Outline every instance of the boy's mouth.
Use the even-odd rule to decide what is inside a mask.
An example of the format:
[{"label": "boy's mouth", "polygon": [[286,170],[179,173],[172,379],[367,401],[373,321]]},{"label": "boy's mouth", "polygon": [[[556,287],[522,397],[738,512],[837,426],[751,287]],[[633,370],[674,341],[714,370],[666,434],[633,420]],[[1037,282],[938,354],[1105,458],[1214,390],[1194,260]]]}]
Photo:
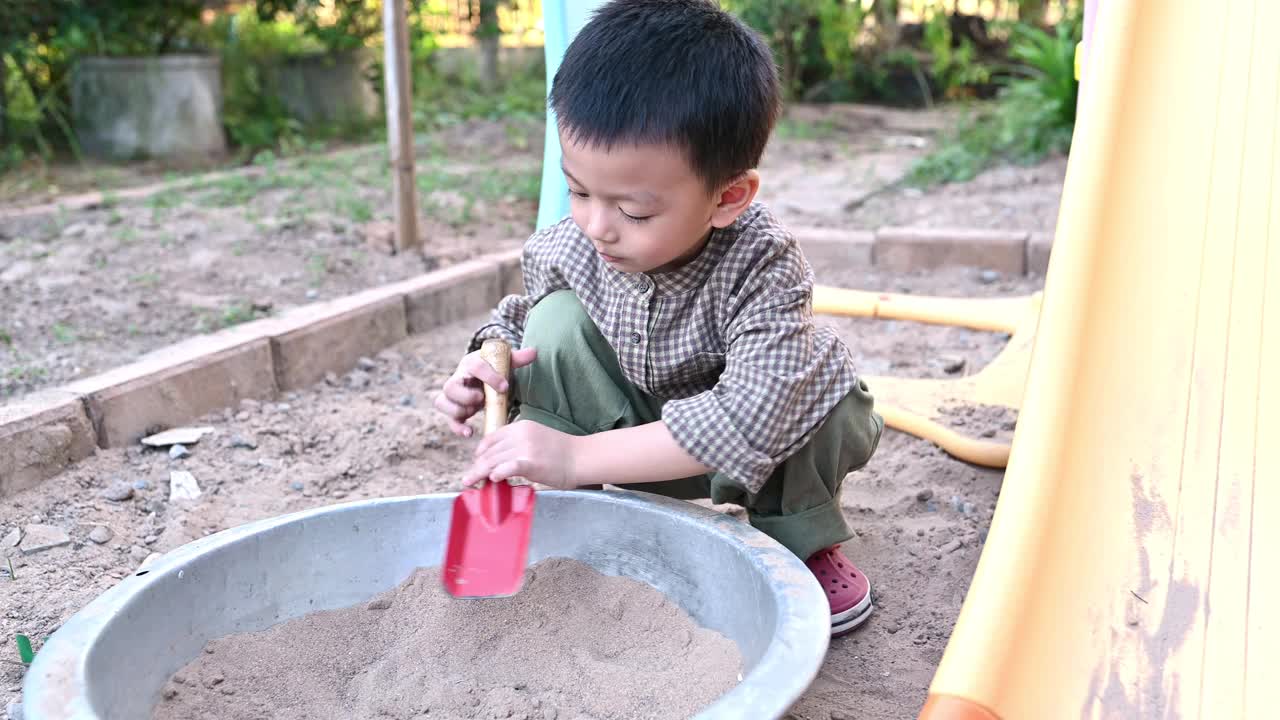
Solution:
[{"label": "boy's mouth", "polygon": [[597,251],[600,257],[607,262],[611,264],[617,264],[623,262],[623,258],[611,255],[599,250]]}]

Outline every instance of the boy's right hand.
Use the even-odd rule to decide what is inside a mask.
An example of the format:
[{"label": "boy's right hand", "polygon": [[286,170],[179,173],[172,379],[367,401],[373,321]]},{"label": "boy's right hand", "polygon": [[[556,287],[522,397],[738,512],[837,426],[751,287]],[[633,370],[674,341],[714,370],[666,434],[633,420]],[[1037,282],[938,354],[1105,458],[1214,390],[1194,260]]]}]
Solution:
[{"label": "boy's right hand", "polygon": [[[469,437],[475,432],[465,423],[484,407],[483,385],[488,385],[500,392],[507,392],[510,384],[481,357],[477,351],[464,356],[453,375],[446,381],[434,404],[437,410],[449,418],[450,428],[458,435]],[[511,365],[513,369],[531,364],[536,358],[536,348],[523,348],[512,352]]]}]

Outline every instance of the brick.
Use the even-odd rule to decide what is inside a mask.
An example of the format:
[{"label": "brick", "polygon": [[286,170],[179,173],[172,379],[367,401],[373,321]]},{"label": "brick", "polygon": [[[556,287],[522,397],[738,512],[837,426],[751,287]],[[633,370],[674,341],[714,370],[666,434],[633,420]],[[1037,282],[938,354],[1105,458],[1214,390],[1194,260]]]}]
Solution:
[{"label": "brick", "polygon": [[995,270],[1006,274],[1025,275],[1028,233],[1007,231],[918,228],[883,228],[877,231],[873,255],[875,265],[894,272],[904,272],[951,267],[971,267]]},{"label": "brick", "polygon": [[872,265],[875,236],[872,232],[836,228],[798,227],[791,230],[807,259],[815,266],[853,267],[866,267]]},{"label": "brick", "polygon": [[525,291],[522,272],[522,265],[523,249],[513,250],[489,256],[492,260],[498,264],[501,279],[500,294],[503,297],[514,294],[521,294]]},{"label": "brick", "polygon": [[81,398],[73,393],[53,389],[25,396],[0,407],[0,498],[29,488],[59,473],[68,466],[93,454],[97,447],[94,429]]},{"label": "brick", "polygon": [[405,289],[405,308],[408,333],[416,334],[489,311],[501,298],[501,268],[493,261],[476,260],[462,263],[424,276]]},{"label": "brick", "polygon": [[1047,273],[1050,257],[1051,248],[1054,238],[1054,233],[1037,232],[1030,235],[1027,246],[1027,264],[1026,269],[1028,274],[1034,274],[1043,275]]},{"label": "brick", "polygon": [[276,321],[272,341],[273,364],[278,388],[283,391],[305,387],[321,379],[329,372],[344,372],[353,367],[361,356],[371,356],[408,336],[403,292],[398,285],[393,287],[380,288],[331,302],[305,307],[281,317]]},{"label": "brick", "polygon": [[134,444],[150,431],[186,424],[201,416],[236,404],[244,398],[265,399],[276,395],[270,340],[255,336],[244,327],[231,331],[198,337],[149,353],[136,362],[66,386],[68,390],[85,396],[91,418],[96,426],[98,445],[105,448]]}]

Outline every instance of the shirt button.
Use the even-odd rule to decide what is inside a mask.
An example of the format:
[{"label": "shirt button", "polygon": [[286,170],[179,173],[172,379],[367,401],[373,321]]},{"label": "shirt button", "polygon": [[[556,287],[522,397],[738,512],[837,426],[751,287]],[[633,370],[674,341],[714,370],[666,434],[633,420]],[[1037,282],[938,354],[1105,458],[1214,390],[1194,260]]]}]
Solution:
[{"label": "shirt button", "polygon": [[631,339],[633,343],[638,344],[642,341],[642,335],[638,332],[632,332]]}]

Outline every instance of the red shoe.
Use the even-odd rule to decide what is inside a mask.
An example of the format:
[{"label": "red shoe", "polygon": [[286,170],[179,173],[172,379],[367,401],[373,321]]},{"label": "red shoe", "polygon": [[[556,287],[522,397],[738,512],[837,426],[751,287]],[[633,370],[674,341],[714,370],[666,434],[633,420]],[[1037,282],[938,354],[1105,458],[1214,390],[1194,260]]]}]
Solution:
[{"label": "red shoe", "polygon": [[872,603],[870,583],[866,576],[853,565],[837,545],[815,553],[805,562],[825,589],[830,604],[832,620],[831,637],[837,637],[855,629],[868,619],[874,608]]}]

